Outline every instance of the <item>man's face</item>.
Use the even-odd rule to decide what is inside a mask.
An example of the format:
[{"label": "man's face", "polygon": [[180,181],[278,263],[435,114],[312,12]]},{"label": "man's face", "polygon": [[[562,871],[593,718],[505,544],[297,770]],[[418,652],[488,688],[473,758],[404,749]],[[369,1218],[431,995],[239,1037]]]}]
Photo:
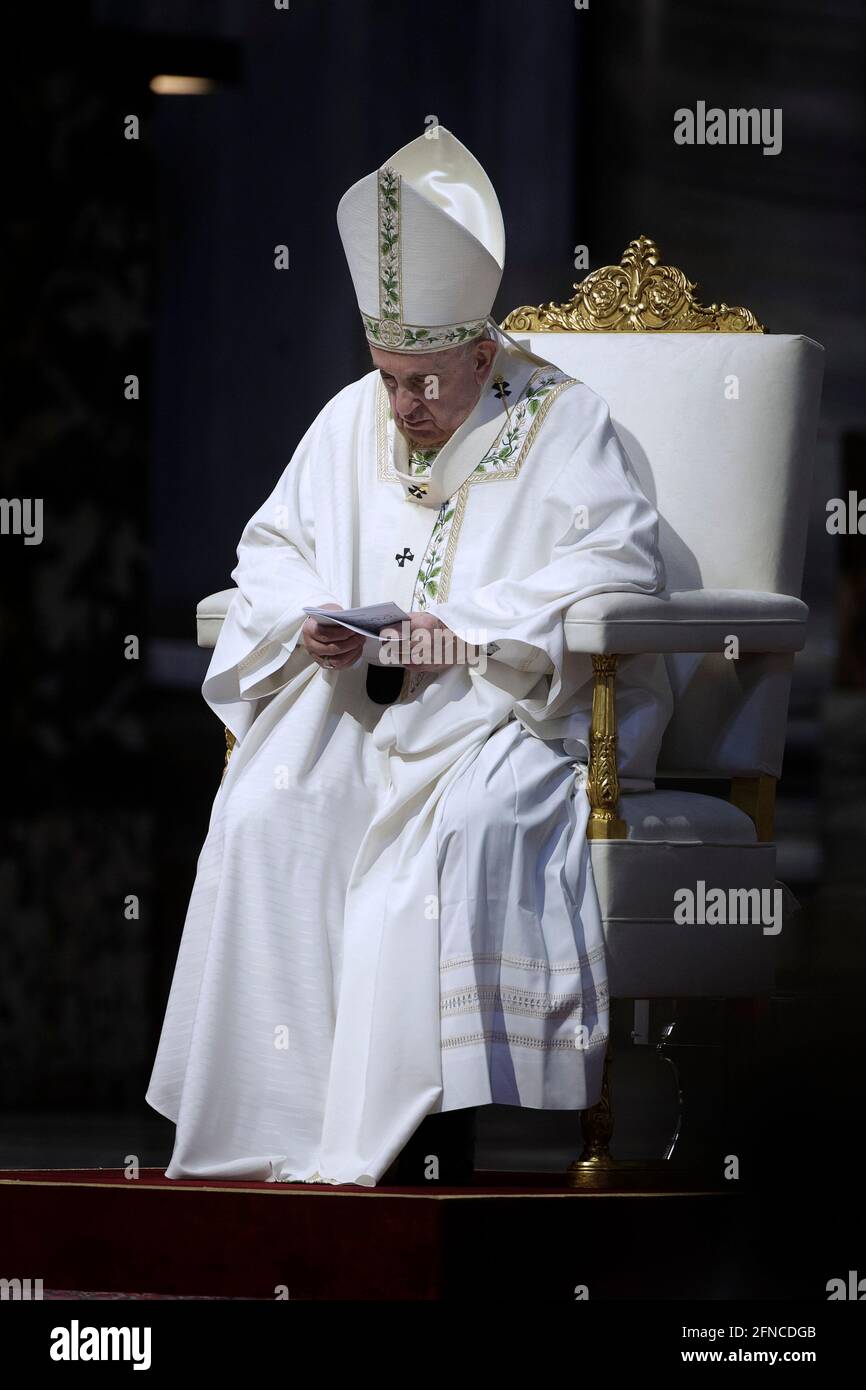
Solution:
[{"label": "man's face", "polygon": [[496,353],[496,344],[490,339],[481,339],[468,344],[427,354],[390,352],[371,346],[371,355],[384,380],[396,426],[412,446],[426,449],[440,446],[446,442],[474,408]]}]

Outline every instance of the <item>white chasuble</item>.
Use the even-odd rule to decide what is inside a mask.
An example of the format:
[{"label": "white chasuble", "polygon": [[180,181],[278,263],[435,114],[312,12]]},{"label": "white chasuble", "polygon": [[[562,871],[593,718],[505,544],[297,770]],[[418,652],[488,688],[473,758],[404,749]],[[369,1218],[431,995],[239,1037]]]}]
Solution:
[{"label": "white chasuble", "polygon": [[[438,452],[410,459],[377,371],[344,389],[319,413],[273,491],[243,531],[232,576],[237,586],[203,685],[204,700],[237,737],[201,852],[146,1101],[177,1125],[168,1178],[217,1177],[375,1185],[427,1113],[492,1102],[578,1110],[597,1102],[609,1026],[602,928],[585,833],[589,810],[585,789],[592,688],[591,658],[566,653],[563,617],[575,600],[605,591],[657,592],[664,584],[655,511],[636,483],[600,397],[500,335],[492,370],[471,415]],[[438,615],[477,658],[435,673],[405,673],[399,695],[388,707],[372,702],[367,687],[369,648],[352,669],[319,668],[299,642],[305,607],[333,602],[345,608],[385,601]],[[649,788],[672,699],[661,657],[623,659],[618,703],[621,776],[625,789]]]}]

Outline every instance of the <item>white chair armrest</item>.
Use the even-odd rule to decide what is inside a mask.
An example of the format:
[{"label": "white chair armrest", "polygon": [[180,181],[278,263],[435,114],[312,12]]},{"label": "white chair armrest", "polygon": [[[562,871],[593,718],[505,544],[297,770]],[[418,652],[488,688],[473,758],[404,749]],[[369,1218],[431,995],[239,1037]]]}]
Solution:
[{"label": "white chair armrest", "polygon": [[[565,627],[568,650],[581,653],[704,652],[720,650],[726,638],[733,634],[739,638],[741,652],[796,652],[804,646],[808,605],[793,596],[753,591],[708,589],[651,595],[617,592],[594,595],[571,606],[566,616]],[[232,588],[204,597],[196,607],[197,643],[202,648],[213,648],[236,588]]]},{"label": "white chair armrest", "polygon": [[809,607],[797,597],[769,592],[723,589],[706,589],[648,595],[628,592],[611,592],[594,595],[573,604],[565,616],[566,645],[571,652],[624,654],[722,651],[726,638],[737,636],[741,652],[782,653],[799,651],[804,645]]},{"label": "white chair armrest", "polygon": [[200,601],[196,608],[197,646],[204,648],[214,648],[230,603],[237,591],[235,587],[209,595]]}]

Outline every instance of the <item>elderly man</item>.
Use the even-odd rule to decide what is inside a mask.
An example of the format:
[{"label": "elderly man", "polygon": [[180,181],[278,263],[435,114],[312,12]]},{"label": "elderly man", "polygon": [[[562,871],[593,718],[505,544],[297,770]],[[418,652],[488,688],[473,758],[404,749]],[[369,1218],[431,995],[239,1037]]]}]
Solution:
[{"label": "elderly man", "polygon": [[[168,1175],[376,1185],[411,1151],[415,1178],[436,1177],[436,1152],[417,1149],[423,1120],[491,1103],[578,1110],[597,1102],[609,1029],[603,930],[585,838],[591,668],[565,651],[564,615],[577,599],[613,589],[652,593],[664,586],[655,512],[635,482],[600,397],[498,331],[490,313],[504,264],[504,230],[496,195],[480,164],[441,126],[405,147],[343,195],[337,218],[375,368],[325,405],[239,542],[233,597],[203,687],[204,698],[238,740],[214,804],[195,880],[147,1100],[178,1127]],[[671,697],[664,670],[654,657],[625,662],[621,730],[624,787],[650,786]],[[380,643],[304,612],[342,609],[393,603],[410,617]]]}]

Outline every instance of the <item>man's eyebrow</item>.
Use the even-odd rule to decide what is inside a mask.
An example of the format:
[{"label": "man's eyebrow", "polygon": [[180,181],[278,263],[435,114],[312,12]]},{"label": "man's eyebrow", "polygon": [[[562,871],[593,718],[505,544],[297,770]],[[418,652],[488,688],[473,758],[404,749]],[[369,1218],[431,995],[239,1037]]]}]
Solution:
[{"label": "man's eyebrow", "polygon": [[[425,382],[430,373],[417,372],[406,378],[407,382]],[[380,374],[384,377],[389,377],[396,380],[392,373],[383,368],[380,368]]]}]

